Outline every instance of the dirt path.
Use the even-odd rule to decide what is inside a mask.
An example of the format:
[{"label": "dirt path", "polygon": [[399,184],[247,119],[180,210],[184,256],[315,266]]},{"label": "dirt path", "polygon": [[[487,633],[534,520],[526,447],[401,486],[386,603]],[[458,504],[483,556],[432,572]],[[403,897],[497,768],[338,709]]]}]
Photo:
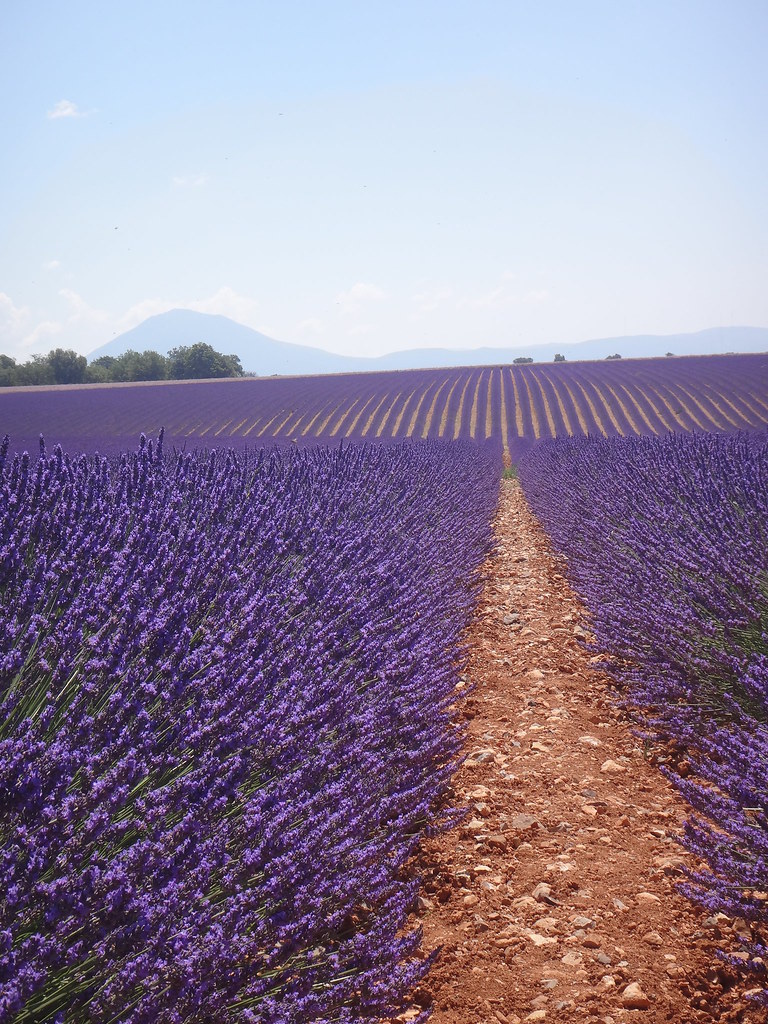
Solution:
[{"label": "dirt path", "polygon": [[729,968],[714,956],[718,945],[738,953],[740,922],[705,917],[674,890],[681,863],[692,863],[674,840],[686,809],[612,705],[609,686],[580,645],[580,609],[516,483],[504,481],[496,528],[501,547],[490,563],[488,580],[470,639],[472,654],[467,678],[477,688],[468,701],[469,757],[455,778],[455,799],[473,808],[463,828],[430,843],[420,866],[427,880],[421,906],[425,950],[443,946],[442,956],[417,996],[423,1005],[433,1005],[433,1024],[503,1024],[521,1021],[599,1020],[609,1024],[632,1022],[761,1021],[765,1015],[747,1003]]}]

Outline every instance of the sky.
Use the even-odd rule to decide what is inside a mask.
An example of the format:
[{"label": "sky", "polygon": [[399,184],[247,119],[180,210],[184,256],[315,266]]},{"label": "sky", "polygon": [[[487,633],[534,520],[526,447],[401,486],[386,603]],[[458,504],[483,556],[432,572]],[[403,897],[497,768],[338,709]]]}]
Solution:
[{"label": "sky", "polygon": [[223,314],[278,339],[360,356],[418,347],[512,346],[648,333],[669,334],[728,325],[768,326],[768,3],[764,0],[322,0],[163,0],[119,2],[3,0],[0,21],[0,351],[21,360],[59,346],[87,353],[152,315],[179,307]]}]

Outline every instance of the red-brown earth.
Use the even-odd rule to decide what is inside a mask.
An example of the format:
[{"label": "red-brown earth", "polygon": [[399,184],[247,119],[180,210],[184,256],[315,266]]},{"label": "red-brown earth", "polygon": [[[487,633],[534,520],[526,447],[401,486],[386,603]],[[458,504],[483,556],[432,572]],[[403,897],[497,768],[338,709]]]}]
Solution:
[{"label": "red-brown earth", "polygon": [[745,998],[746,985],[715,953],[720,948],[739,955],[749,931],[744,922],[702,912],[675,890],[682,866],[696,863],[676,842],[687,807],[655,763],[662,752],[645,750],[626,714],[618,708],[611,684],[584,648],[584,613],[516,481],[503,481],[495,526],[498,548],[485,567],[485,586],[468,638],[470,654],[465,685],[474,688],[461,707],[468,720],[467,757],[454,779],[452,800],[471,809],[462,826],[425,844],[417,866],[424,883],[419,903],[425,953],[442,946],[439,959],[416,994],[419,1004],[432,1007],[434,1024],[509,1024],[513,1022],[597,1020],[607,1024],[765,1020],[765,1014]]}]

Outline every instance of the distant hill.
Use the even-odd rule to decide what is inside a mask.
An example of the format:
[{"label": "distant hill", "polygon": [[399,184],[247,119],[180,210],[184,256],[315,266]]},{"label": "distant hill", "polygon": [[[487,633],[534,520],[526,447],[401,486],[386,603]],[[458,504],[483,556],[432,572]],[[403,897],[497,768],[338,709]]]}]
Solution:
[{"label": "distant hill", "polygon": [[118,356],[130,349],[137,351],[154,350],[166,355],[174,347],[202,342],[208,343],[217,351],[227,355],[233,354],[239,357],[244,370],[264,376],[275,374],[317,374],[343,372],[350,369],[348,357],[335,355],[318,349],[278,341],[226,317],[182,309],[176,309],[150,318],[90,353],[89,360],[107,355]]},{"label": "distant hill", "polygon": [[670,335],[642,335],[597,339],[584,342],[457,350],[445,349],[410,349],[375,358],[342,356],[311,347],[281,342],[223,316],[178,309],[154,316],[90,353],[89,360],[106,355],[118,356],[130,349],[141,351],[152,349],[165,354],[172,348],[204,341],[221,353],[238,355],[244,370],[261,375],[306,375],[347,372],[477,365],[510,364],[517,357],[531,357],[537,362],[551,362],[557,352],[570,360],[600,360],[616,353],[627,359],[664,356],[671,351],[675,356],[718,354],[730,352],[751,353],[768,351],[768,328],[741,326],[714,328],[694,333]]}]

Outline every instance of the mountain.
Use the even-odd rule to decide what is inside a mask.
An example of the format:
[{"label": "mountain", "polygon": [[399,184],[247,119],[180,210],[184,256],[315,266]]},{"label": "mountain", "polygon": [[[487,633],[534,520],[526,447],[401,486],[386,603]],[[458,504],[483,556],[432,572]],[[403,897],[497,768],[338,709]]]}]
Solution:
[{"label": "mountain", "polygon": [[152,349],[165,354],[172,348],[206,341],[217,351],[238,356],[244,369],[262,376],[277,374],[311,375],[329,373],[475,365],[507,364],[519,357],[529,357],[537,361],[551,362],[557,352],[570,360],[599,360],[616,353],[627,359],[665,356],[669,351],[677,356],[716,354],[730,352],[768,352],[768,328],[739,326],[714,328],[694,333],[669,335],[640,335],[598,339],[581,342],[478,349],[412,349],[374,358],[342,356],[315,348],[278,341],[223,316],[177,309],[154,316],[90,353],[89,360],[106,355],[118,356],[130,349],[141,351]]},{"label": "mountain", "polygon": [[239,357],[244,370],[263,376],[275,374],[316,374],[342,372],[350,369],[348,357],[336,355],[314,348],[281,342],[223,316],[202,313],[185,309],[176,309],[150,318],[90,353],[89,360],[107,355],[118,356],[130,349],[137,351],[154,350],[166,355],[171,348],[202,342],[208,343],[217,351],[227,355],[234,354]]},{"label": "mountain", "polygon": [[486,347],[468,350],[415,349],[394,353],[369,361],[376,364],[373,369],[400,369],[470,365],[508,364],[518,357],[528,357],[537,362],[551,362],[559,352],[569,361],[584,360],[601,360],[616,353],[625,358],[647,358],[665,356],[670,352],[676,356],[722,354],[730,352],[753,353],[768,352],[768,328],[740,327],[721,327],[693,333],[669,335],[640,335],[597,339],[574,343],[564,343],[521,346],[503,349]]}]

